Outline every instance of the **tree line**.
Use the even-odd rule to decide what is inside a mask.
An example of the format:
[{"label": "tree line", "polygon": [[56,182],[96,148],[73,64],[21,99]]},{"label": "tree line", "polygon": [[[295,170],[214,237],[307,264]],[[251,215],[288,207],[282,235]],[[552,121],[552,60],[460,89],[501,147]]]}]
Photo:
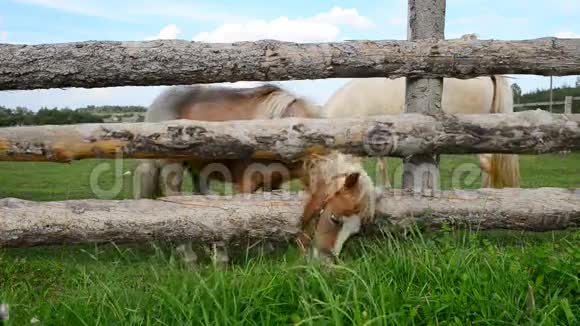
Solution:
[{"label": "tree line", "polygon": [[60,108],[54,108],[50,109],[45,107],[35,112],[24,107],[18,107],[14,109],[0,106],[0,127],[28,125],[39,125],[56,124],[60,125],[86,123],[103,123],[105,117],[98,113],[133,112],[144,112],[146,108],[137,106],[90,106],[78,109]]},{"label": "tree line", "polygon": [[[523,94],[522,93],[521,89],[517,83],[511,84],[514,98],[514,103],[518,104],[519,103],[526,104],[524,103],[546,102],[550,101],[550,89],[539,89]],[[577,77],[574,85],[565,85],[553,88],[553,101],[564,101],[566,96],[580,97],[580,77]],[[580,101],[573,101],[572,110],[573,113],[580,113]],[[564,113],[564,105],[560,104],[561,105],[553,105],[553,113]],[[541,107],[541,108],[547,110],[549,106]]]},{"label": "tree line", "polygon": [[146,112],[146,107],[140,106],[118,106],[110,105],[98,106],[91,105],[75,109],[80,112],[86,112],[96,114],[103,114],[108,113],[110,114],[117,113],[144,112]]}]

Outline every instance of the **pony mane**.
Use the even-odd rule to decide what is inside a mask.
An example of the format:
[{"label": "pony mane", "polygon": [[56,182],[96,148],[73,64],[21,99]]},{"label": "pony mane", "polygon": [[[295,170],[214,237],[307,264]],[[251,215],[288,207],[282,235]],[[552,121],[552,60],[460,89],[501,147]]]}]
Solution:
[{"label": "pony mane", "polygon": [[268,92],[263,91],[256,94],[258,96],[265,96],[264,100],[260,102],[258,110],[259,114],[259,118],[268,119],[279,119],[279,118],[292,116],[292,114],[288,112],[293,103],[300,103],[302,107],[306,109],[308,115],[313,116],[317,113],[317,106],[303,98],[299,97],[292,93],[277,86],[271,84],[267,84],[259,87],[270,91]]},{"label": "pony mane", "polygon": [[373,182],[363,167],[361,159],[357,157],[336,151],[332,151],[329,155],[318,154],[314,154],[304,162],[304,167],[307,174],[308,182],[308,188],[311,193],[317,191],[316,186],[321,182],[327,187],[325,190],[326,195],[332,194],[341,189],[348,174],[355,173],[360,173],[357,185],[359,197],[355,199],[361,203],[361,210],[360,214],[363,221],[370,221],[374,219],[375,215],[375,194]]},{"label": "pony mane", "polygon": [[191,104],[200,103],[212,103],[228,101],[250,101],[257,106],[257,119],[278,119],[284,117],[294,116],[292,104],[297,103],[305,110],[308,116],[315,116],[319,113],[318,107],[312,103],[289,92],[273,84],[267,84],[259,86],[247,88],[243,87],[239,88],[228,87],[219,85],[196,84],[194,85],[181,85],[169,87],[163,91],[157,96],[148,109],[146,113],[145,121],[150,122],[162,121],[175,119],[180,108]]}]

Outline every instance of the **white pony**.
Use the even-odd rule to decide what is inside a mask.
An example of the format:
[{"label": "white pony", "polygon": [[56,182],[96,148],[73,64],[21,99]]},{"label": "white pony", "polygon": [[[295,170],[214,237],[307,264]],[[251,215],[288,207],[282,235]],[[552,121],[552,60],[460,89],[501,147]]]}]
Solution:
[{"label": "white pony", "polygon": [[[354,79],[335,92],[321,110],[321,117],[326,118],[341,118],[380,115],[399,114],[404,113],[406,77],[393,79],[385,78],[372,78]],[[496,76],[467,79],[444,78],[442,101],[442,108],[444,112],[455,114],[484,114],[513,112],[513,103],[512,90],[506,77]],[[482,171],[482,188],[520,187],[520,177],[518,156],[510,154],[479,154],[480,167]],[[385,184],[390,185],[386,171],[386,159],[378,159],[377,164]]]}]

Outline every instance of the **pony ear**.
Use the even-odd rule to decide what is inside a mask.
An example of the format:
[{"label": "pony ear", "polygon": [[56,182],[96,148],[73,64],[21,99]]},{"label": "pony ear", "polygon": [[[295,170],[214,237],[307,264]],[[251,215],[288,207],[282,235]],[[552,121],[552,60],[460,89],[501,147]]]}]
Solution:
[{"label": "pony ear", "polygon": [[350,174],[346,177],[344,184],[344,188],[351,188],[355,186],[358,182],[358,181],[360,174],[359,172],[355,172]]}]

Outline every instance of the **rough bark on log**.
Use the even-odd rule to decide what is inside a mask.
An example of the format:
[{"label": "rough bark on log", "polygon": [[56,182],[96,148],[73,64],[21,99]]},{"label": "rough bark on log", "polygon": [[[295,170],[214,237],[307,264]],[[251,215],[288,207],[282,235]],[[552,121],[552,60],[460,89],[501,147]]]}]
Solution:
[{"label": "rough bark on log", "polygon": [[[301,193],[258,193],[251,195],[236,195],[232,197],[208,196],[185,196],[167,197],[156,200],[75,200],[56,202],[34,202],[10,198],[0,199],[0,247],[22,247],[40,245],[98,242],[144,242],[156,240],[189,241],[200,243],[218,242],[232,245],[245,243],[249,240],[289,241],[298,234],[299,215],[302,211]],[[383,193],[378,195],[377,218],[374,223],[365,226],[363,233],[374,233],[382,230],[391,231],[417,223],[438,229],[445,221],[451,225],[470,226],[475,229],[505,229],[543,231],[580,227],[580,189],[541,188],[537,189],[489,189],[439,192],[432,197],[401,191]]]},{"label": "rough bark on log", "polygon": [[292,118],[273,120],[210,122],[182,120],[153,123],[122,123],[18,127],[0,128],[0,161],[47,161],[66,162],[77,159],[94,158],[171,158],[232,159],[250,158],[289,161],[301,159],[312,153],[325,153],[329,150],[337,150],[359,156],[386,156],[403,157],[420,154],[513,153],[544,153],[580,149],[580,122],[571,120],[568,116],[538,110],[505,114],[465,115],[433,114],[404,114],[397,116],[380,116],[360,118],[329,119],[304,119]]},{"label": "rough bark on log", "polygon": [[[445,19],[445,0],[408,0],[408,41],[416,41],[430,39],[438,40],[444,39]],[[443,78],[439,77],[435,78],[409,77],[406,81],[405,113],[432,113],[436,114],[442,112],[441,106],[443,89]],[[405,157],[403,161],[404,170],[402,184],[403,189],[412,189],[416,191],[428,191],[440,188],[440,174],[438,164],[433,154],[420,154]]]},{"label": "rough bark on log", "polygon": [[204,43],[179,40],[161,40],[138,42],[97,41],[55,44],[27,45],[9,44],[0,44],[0,90],[5,90],[78,87],[86,88],[120,86],[146,86],[225,82],[367,77],[446,77],[469,78],[485,75],[500,74],[531,74],[549,76],[580,75],[580,39],[541,38],[521,41],[474,40],[375,41],[364,40],[329,43],[295,43],[267,40],[255,42],[223,43]]}]

